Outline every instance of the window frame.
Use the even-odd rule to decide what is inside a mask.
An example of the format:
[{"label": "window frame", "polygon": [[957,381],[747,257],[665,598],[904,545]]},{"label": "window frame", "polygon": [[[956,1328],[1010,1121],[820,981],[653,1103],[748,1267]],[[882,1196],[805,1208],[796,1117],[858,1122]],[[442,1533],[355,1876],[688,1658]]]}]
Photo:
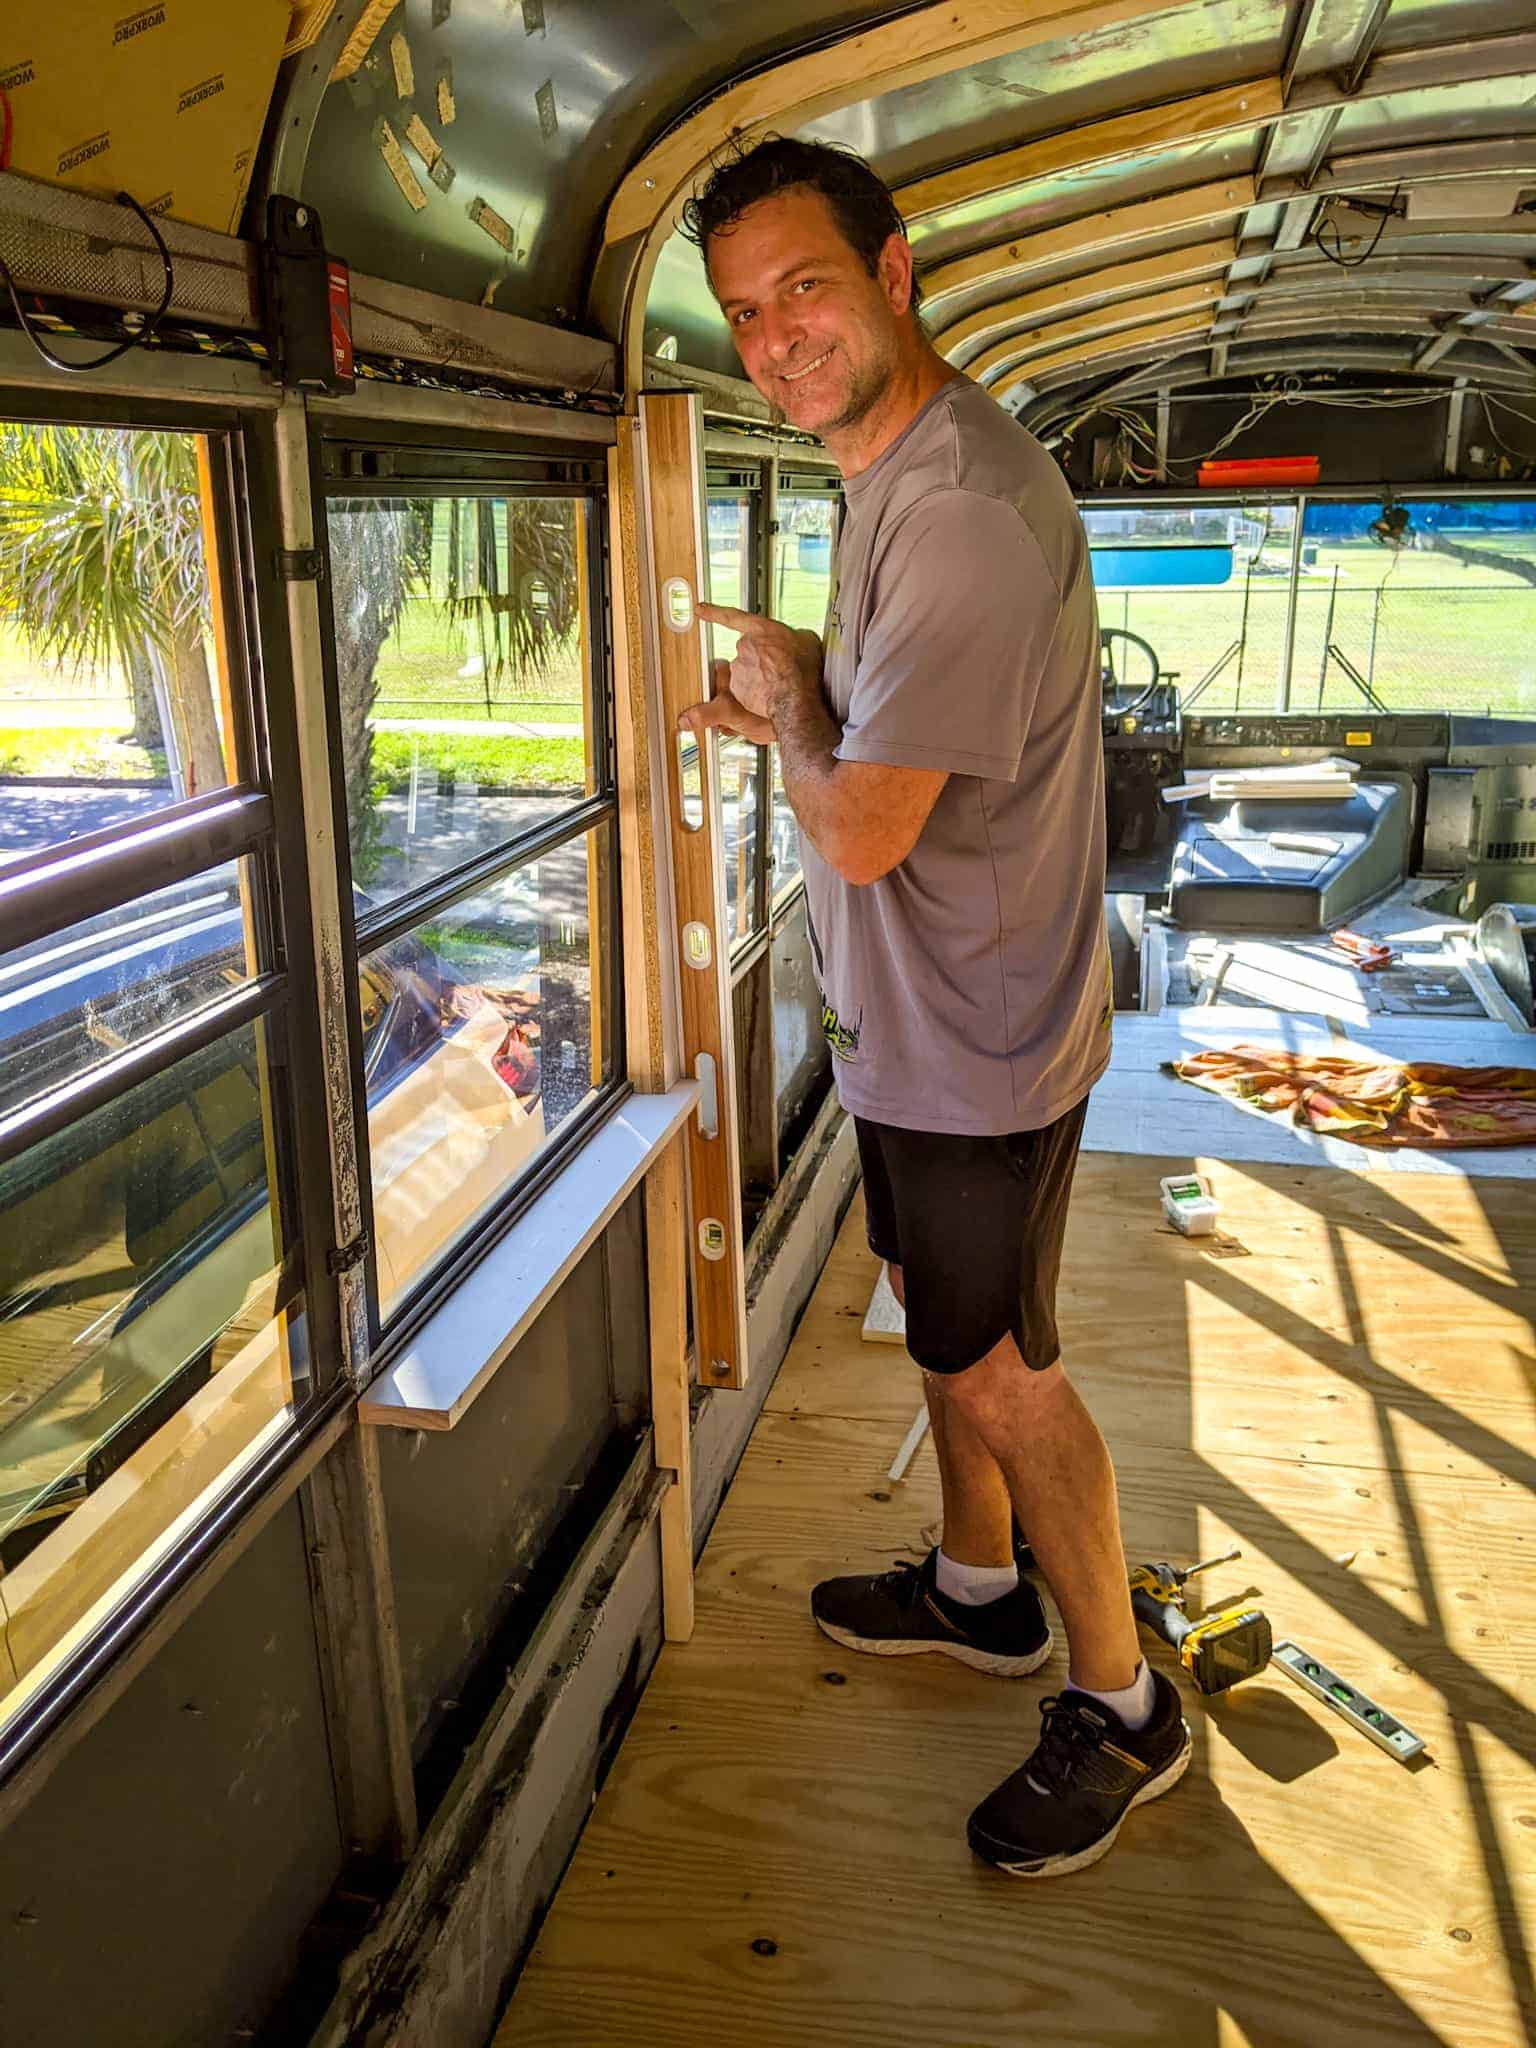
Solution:
[{"label": "window frame", "polygon": [[243,1465],[196,1522],[153,1562],[125,1568],[130,1585],[113,1610],[39,1681],[16,1680],[22,1697],[0,1735],[0,1786],[8,1782],[177,1599],[216,1563],[230,1536],[330,1446],[355,1395],[343,1362],[336,1294],[325,1273],[331,1245],[331,1160],[326,1135],[298,1106],[317,1099],[319,1021],[295,992],[313,986],[306,832],[297,800],[276,798],[276,763],[292,756],[292,675],[285,598],[276,560],[256,540],[277,531],[275,457],[266,407],[184,402],[168,396],[2,388],[0,415],[13,424],[196,434],[206,445],[211,496],[209,584],[228,661],[228,752],[236,775],[228,785],[27,854],[0,871],[0,896],[22,919],[11,949],[235,860],[247,861],[257,968],[249,982],[129,1045],[0,1119],[0,1166],[244,1026],[262,1023],[271,1036],[265,1075],[273,1103],[267,1198],[276,1210],[274,1243],[280,1302],[301,1302],[307,1379],[279,1438]]},{"label": "window frame", "polygon": [[[749,509],[744,546],[747,569],[747,599],[744,609],[760,613],[767,584],[764,567],[766,546],[771,537],[768,511],[770,492],[764,465],[736,462],[714,457],[706,465],[706,505],[717,497],[747,501]],[[751,929],[730,942],[730,973],[733,987],[743,977],[768,942],[771,899],[767,861],[771,845],[771,750],[767,745],[756,747],[756,798],[758,829],[752,867],[753,916]]]},{"label": "window frame", "polygon": [[[800,465],[780,458],[777,467],[773,515],[764,558],[765,585],[771,592],[774,569],[774,548],[783,533],[785,499],[830,497],[834,504],[834,551],[844,503],[843,481],[839,472],[824,463]],[[789,881],[779,885],[769,883],[770,924],[775,926],[805,888],[802,866]],[[769,845],[772,841],[773,815],[772,775],[770,771],[767,819]]]},{"label": "window frame", "polygon": [[[372,498],[509,499],[517,496],[581,501],[585,505],[589,694],[586,706],[597,787],[556,817],[518,830],[500,845],[460,862],[415,893],[407,892],[362,919],[357,918],[342,758],[334,619],[328,601],[320,606],[336,825],[336,844],[359,1188],[363,1212],[370,1377],[388,1368],[449,1294],[513,1226],[630,1091],[626,1061],[614,653],[609,592],[608,482],[605,455],[587,446],[510,436],[488,450],[484,438],[370,420],[324,419],[311,425],[311,473],[316,543],[329,585],[331,502]],[[606,825],[610,836],[606,883],[590,945],[601,943],[606,1045],[613,1066],[610,1078],[576,1113],[566,1118],[501,1200],[400,1291],[386,1320],[381,1314],[367,1094],[359,997],[362,958],[468,896]]]}]

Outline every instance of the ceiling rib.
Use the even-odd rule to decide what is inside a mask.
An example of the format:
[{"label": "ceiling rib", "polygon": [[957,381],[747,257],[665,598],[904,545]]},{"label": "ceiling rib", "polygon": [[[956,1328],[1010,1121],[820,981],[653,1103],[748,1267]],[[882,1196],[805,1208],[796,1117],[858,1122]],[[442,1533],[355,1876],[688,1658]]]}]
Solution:
[{"label": "ceiling rib", "polygon": [[689,182],[727,138],[737,134],[750,138],[771,125],[800,125],[841,108],[1033,47],[1079,38],[1169,11],[1166,0],[1001,0],[943,0],[773,66],[726,89],[675,126],[627,171],[610,204],[602,233],[605,247],[649,229],[678,202]]},{"label": "ceiling rib", "polygon": [[1018,275],[1064,256],[1097,254],[1161,232],[1204,226],[1235,217],[1253,205],[1255,196],[1252,179],[1238,176],[1081,217],[939,265],[921,275],[924,292],[930,302],[972,283]]},{"label": "ceiling rib", "polygon": [[1037,379],[1061,367],[1143,349],[1155,350],[1167,342],[1210,330],[1211,322],[1209,313],[1198,313],[1149,323],[1142,327],[1088,341],[1039,358],[1027,367],[1006,376],[990,389],[994,397],[1001,399],[1017,386]]},{"label": "ceiling rib", "polygon": [[[1017,275],[1067,254],[1096,257],[1113,248],[1129,249],[1146,236],[1250,210],[1242,189],[1254,190],[1248,181],[1232,180],[1116,209],[1072,223],[1055,225],[996,248],[938,266],[922,276],[930,303],[950,291],[995,276]],[[1317,193],[1295,192],[1296,180],[1283,180],[1278,194],[1268,189],[1254,195],[1254,204],[1282,198],[1285,210],[1272,243],[1250,256],[1239,247],[1227,274],[1224,297],[1246,296],[1265,282],[1276,258],[1304,246],[1319,202]],[[1420,224],[1387,220],[1375,245],[1389,254],[1397,243],[1420,245],[1435,238],[1451,245],[1470,236],[1527,241],[1536,229],[1518,216],[1489,222]],[[1464,164],[1468,146],[1460,143],[1388,153],[1399,185],[1438,180]],[[1336,193],[1358,189],[1361,166],[1366,180],[1381,181],[1381,151],[1342,160],[1319,176]],[[950,336],[983,331],[978,323],[994,321],[1000,309],[985,308],[937,334],[938,345],[950,349],[960,344]],[[1536,142],[1498,142],[1500,153],[1523,152],[1536,159]],[[1067,280],[1056,289],[1068,291],[1076,280]]]},{"label": "ceiling rib", "polygon": [[1219,292],[1215,281],[1210,281],[1105,306],[1079,318],[1056,322],[995,345],[969,366],[967,373],[978,383],[996,371],[1006,369],[1072,341],[1199,311],[1213,313]]},{"label": "ceiling rib", "polygon": [[1342,73],[1342,82],[1345,93],[1352,97],[1357,93],[1367,68],[1374,54],[1376,45],[1392,4],[1392,0],[1373,0],[1362,24],[1355,48]]},{"label": "ceiling rib", "polygon": [[994,337],[1031,320],[1067,314],[1098,299],[1116,297],[1146,285],[1187,283],[1222,273],[1231,259],[1234,244],[1224,237],[1137,261],[1108,266],[982,309],[931,336],[935,347],[952,358],[957,351],[971,342]]},{"label": "ceiling rib", "polygon": [[1291,95],[1284,78],[1265,77],[1079,126],[925,176],[895,189],[897,208],[909,225],[947,208],[1062,172],[1097,167],[1157,146],[1206,139],[1251,127],[1272,135],[1281,121],[1323,117],[1325,135],[1314,162],[1320,167],[1336,124],[1350,100],[1443,89],[1456,83],[1536,72],[1536,33],[1519,34],[1435,45],[1370,60],[1353,92],[1326,76],[1307,81]]}]

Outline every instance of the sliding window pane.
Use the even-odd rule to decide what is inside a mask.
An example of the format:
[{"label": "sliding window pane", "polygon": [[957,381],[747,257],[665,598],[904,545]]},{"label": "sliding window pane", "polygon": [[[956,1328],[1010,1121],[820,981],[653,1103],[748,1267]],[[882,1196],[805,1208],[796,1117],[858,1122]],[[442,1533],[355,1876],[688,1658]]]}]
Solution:
[{"label": "sliding window pane", "polygon": [[728,936],[732,944],[746,938],[759,928],[757,885],[761,749],[738,738],[723,738],[718,745],[721,778]]},{"label": "sliding window pane", "polygon": [[222,624],[214,615],[208,578],[212,509],[205,442],[200,436],[157,430],[0,422],[0,860],[140,817],[187,797],[229,786],[231,741]]},{"label": "sliding window pane", "polygon": [[267,1097],[268,1028],[257,1024],[232,1032],[0,1168],[0,1604],[17,1673],[30,1670],[103,1602],[109,1605],[172,1527],[212,1498],[240,1463],[279,1434],[306,1390],[292,1302],[278,1297],[282,1249],[275,1230]]},{"label": "sliding window pane", "polygon": [[612,888],[613,836],[606,825],[510,873],[365,958],[362,967],[363,1024],[374,1216],[382,1315],[525,1176],[559,1129],[614,1075],[613,992],[602,986],[606,956],[599,938]]},{"label": "sliding window pane", "polygon": [[773,596],[769,609],[773,617],[790,625],[823,633],[831,584],[832,557],[840,498],[833,492],[806,493],[784,490],[780,493],[778,531],[774,537]]},{"label": "sliding window pane", "polygon": [[[779,503],[779,530],[774,537],[772,616],[790,625],[824,633],[831,587],[832,560],[840,498],[832,491],[798,491],[782,485]],[[798,886],[801,876],[798,826],[784,790],[778,754],[774,748],[772,764],[772,820],[769,862],[771,896],[782,900]]]},{"label": "sliding window pane", "polygon": [[335,499],[327,511],[342,736],[354,881],[370,905],[394,900],[556,816],[599,787],[597,747],[591,714],[595,637],[588,604],[588,500],[532,496]]},{"label": "sliding window pane", "polygon": [[230,862],[0,956],[0,1116],[62,1084],[78,1079],[108,1058],[249,982],[256,969],[249,924],[250,862]]},{"label": "sliding window pane", "polygon": [[[719,744],[729,941],[735,943],[751,935],[759,926],[757,877],[759,838],[760,749],[737,737],[724,737]],[[754,583],[752,550],[755,498],[749,493],[710,491],[708,502],[709,589],[711,602],[745,610],[752,608]],[[737,635],[711,627],[711,651],[726,659],[734,653]]]}]

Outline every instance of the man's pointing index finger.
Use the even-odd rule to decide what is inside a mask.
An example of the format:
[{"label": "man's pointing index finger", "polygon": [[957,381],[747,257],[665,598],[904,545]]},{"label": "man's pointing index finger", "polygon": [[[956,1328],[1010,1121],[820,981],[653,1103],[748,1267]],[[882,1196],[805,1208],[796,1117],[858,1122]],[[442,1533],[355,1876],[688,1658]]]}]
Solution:
[{"label": "man's pointing index finger", "polygon": [[731,607],[700,602],[696,607],[697,615],[701,618],[739,633],[744,632],[758,624],[769,623],[762,616]]}]

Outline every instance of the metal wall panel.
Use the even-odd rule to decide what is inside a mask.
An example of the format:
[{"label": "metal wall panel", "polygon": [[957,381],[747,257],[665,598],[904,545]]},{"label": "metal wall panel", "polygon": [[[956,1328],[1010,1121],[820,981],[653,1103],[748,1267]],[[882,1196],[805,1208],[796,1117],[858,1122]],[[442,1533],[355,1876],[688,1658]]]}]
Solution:
[{"label": "metal wall panel", "polygon": [[[626,1417],[634,1418],[637,1386],[648,1383],[647,1325],[634,1306],[642,1291],[638,1195],[626,1207],[625,1218],[592,1248],[456,1427],[448,1432],[381,1431],[380,1451],[408,1719],[418,1762],[453,1718],[498,1632],[516,1633],[519,1599],[538,1595],[538,1566]],[[621,1276],[611,1291],[605,1267],[610,1255]],[[611,1311],[614,1300],[625,1307],[624,1320]]]},{"label": "metal wall panel", "polygon": [[[744,8],[724,0],[512,0],[405,0],[386,21],[367,61],[353,78],[331,84],[320,107],[302,193],[321,212],[329,245],[357,267],[394,280],[545,321],[580,325],[596,234],[618,175],[666,125],[737,72],[891,9],[847,0],[777,0],[771,9]],[[412,114],[424,122],[447,167],[434,179],[405,136]],[[387,120],[422,204],[402,192],[379,147]],[[411,92],[402,98],[392,43],[398,33],[407,39]],[[447,74],[455,118],[442,121],[437,80]],[[477,200],[492,208],[497,220],[482,226]]]},{"label": "metal wall panel", "polygon": [[221,1580],[185,1625],[58,1768],[4,1835],[0,1876],[0,2040],[16,2048],[199,2048],[252,2037],[274,2006],[293,1970],[301,1938],[335,1881],[342,1864],[298,1503],[292,1500]]}]

